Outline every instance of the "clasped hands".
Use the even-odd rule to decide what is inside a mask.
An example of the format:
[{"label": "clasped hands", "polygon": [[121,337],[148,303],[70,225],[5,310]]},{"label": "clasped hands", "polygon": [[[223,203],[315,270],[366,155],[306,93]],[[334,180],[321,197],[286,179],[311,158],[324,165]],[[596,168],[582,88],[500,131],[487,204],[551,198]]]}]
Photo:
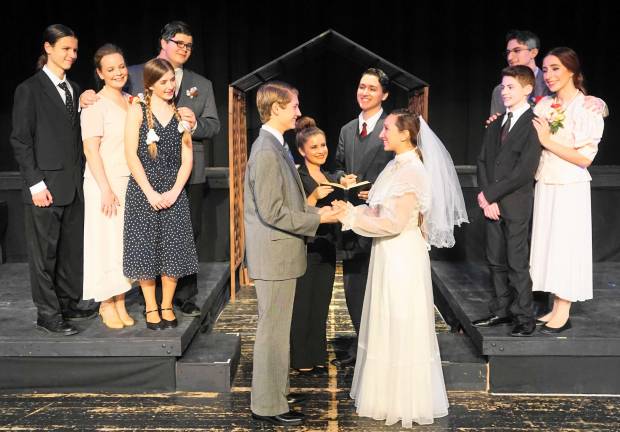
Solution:
[{"label": "clasped hands", "polygon": [[180,192],[173,189],[162,193],[152,190],[147,196],[149,203],[154,210],[157,211],[170,208],[176,201],[180,193]]},{"label": "clasped hands", "polygon": [[334,223],[341,222],[344,217],[345,217],[348,210],[348,206],[346,202],[339,200],[333,200],[331,206],[326,206],[319,208],[320,222],[323,223]]},{"label": "clasped hands", "polygon": [[480,192],[477,197],[478,203],[481,209],[482,209],[486,218],[493,220],[499,220],[500,216],[500,211],[499,207],[497,203],[489,203],[485,197],[483,192]]}]

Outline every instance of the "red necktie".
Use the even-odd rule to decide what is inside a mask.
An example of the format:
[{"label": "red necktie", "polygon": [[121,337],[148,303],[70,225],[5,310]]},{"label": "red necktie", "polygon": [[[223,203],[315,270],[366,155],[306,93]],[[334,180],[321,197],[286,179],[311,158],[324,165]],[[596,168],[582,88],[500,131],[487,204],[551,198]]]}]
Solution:
[{"label": "red necktie", "polygon": [[362,138],[366,137],[368,133],[367,132],[367,124],[364,122],[362,125],[362,129],[360,135],[361,139]]}]

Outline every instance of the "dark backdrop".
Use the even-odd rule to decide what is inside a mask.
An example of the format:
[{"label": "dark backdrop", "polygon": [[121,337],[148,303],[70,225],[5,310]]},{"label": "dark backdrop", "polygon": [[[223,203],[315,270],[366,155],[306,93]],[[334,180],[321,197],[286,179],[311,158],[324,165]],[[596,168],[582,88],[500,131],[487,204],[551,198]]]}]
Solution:
[{"label": "dark backdrop", "polygon": [[[620,164],[620,131],[616,120],[620,99],[617,81],[619,74],[619,39],[614,27],[618,25],[619,8],[610,2],[588,1],[573,5],[568,2],[489,2],[393,1],[387,2],[303,1],[281,2],[224,0],[220,1],[182,2],[131,1],[122,3],[105,1],[54,2],[14,1],[4,2],[1,20],[5,40],[2,45],[0,92],[0,171],[17,169],[8,141],[13,92],[16,85],[34,72],[34,65],[41,48],[41,34],[46,25],[60,21],[74,29],[79,37],[79,59],[69,75],[86,87],[92,86],[92,56],[96,48],[106,42],[113,42],[123,47],[129,64],[146,61],[157,53],[157,37],[163,24],[174,19],[186,20],[193,28],[196,48],[187,66],[213,80],[223,130],[215,140],[208,161],[211,166],[227,165],[227,84],[326,30],[331,28],[430,83],[430,122],[445,142],[457,164],[473,164],[478,151],[482,130],[481,124],[488,114],[490,93],[506,60],[500,54],[505,48],[504,34],[510,28],[530,29],[541,37],[543,53],[558,45],[571,46],[581,55],[589,93],[602,97],[610,107],[611,115],[606,121],[604,138],[596,164]],[[357,114],[355,87],[362,67],[327,54],[302,67],[295,76],[286,77],[301,89],[301,108],[303,113],[314,116],[327,133],[331,148],[336,144],[339,127]],[[394,94],[389,109],[404,102],[404,95]],[[254,115],[249,126],[258,126]]]}]

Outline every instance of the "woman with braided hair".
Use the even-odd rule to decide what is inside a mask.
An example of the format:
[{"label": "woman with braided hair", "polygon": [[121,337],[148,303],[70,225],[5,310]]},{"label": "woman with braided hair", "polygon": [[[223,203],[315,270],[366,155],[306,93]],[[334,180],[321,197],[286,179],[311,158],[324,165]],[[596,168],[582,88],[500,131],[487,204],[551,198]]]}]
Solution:
[{"label": "woman with braided hair", "polygon": [[[140,282],[146,305],[145,318],[147,328],[154,330],[176,327],[177,321],[172,306],[172,302],[178,278],[198,272],[198,265],[192,230],[188,201],[184,187],[191,173],[192,165],[192,143],[189,126],[182,122],[174,104],[175,78],[173,66],[165,60],[157,58],[146,63],[144,67],[144,98],[130,107],[125,126],[125,154],[131,174],[127,190],[124,229],[123,269],[126,276]],[[155,278],[161,275],[162,283],[162,305],[157,305],[155,293]]]}]

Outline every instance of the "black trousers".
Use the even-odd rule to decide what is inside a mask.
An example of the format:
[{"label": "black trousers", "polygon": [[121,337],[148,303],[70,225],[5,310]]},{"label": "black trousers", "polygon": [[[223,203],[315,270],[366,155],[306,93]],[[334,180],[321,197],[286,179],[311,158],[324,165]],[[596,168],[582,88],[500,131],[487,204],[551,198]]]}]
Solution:
[{"label": "black trousers", "polygon": [[[346,301],[348,310],[357,335],[359,335],[360,324],[363,306],[369,267],[370,254],[358,254],[352,258],[343,260],[343,281]],[[357,336],[349,349],[349,354],[355,356],[357,352]]]},{"label": "black trousers", "polygon": [[291,326],[290,341],[291,356],[290,360],[292,369],[311,368],[318,365],[325,365],[327,358],[326,323],[330,305],[335,275],[336,255],[335,246],[327,240],[321,239],[316,239],[314,244],[308,245],[307,266],[306,274],[297,279]]},{"label": "black trousers", "polygon": [[499,317],[512,316],[518,324],[530,324],[534,323],[532,287],[532,283],[529,271],[529,244],[528,240],[529,220],[513,220],[501,218],[499,221],[486,220],[486,252],[495,294],[489,305],[491,312]]},{"label": "black trousers", "polygon": [[[204,190],[204,183],[198,184],[187,184],[185,189],[188,197],[191,220],[194,239],[198,256],[200,256],[199,249],[199,245],[201,232],[202,218],[202,209]],[[175,295],[175,302],[181,304],[188,300],[194,302],[196,301],[195,298],[198,293],[197,284],[197,274],[192,274],[178,279]]]},{"label": "black trousers", "polygon": [[77,308],[83,292],[83,238],[84,208],[83,203],[77,197],[71,204],[63,206],[37,207],[31,204],[25,204],[25,226],[27,246],[29,258],[30,279],[33,301],[37,309],[38,318],[46,321],[61,318],[64,310]]}]

